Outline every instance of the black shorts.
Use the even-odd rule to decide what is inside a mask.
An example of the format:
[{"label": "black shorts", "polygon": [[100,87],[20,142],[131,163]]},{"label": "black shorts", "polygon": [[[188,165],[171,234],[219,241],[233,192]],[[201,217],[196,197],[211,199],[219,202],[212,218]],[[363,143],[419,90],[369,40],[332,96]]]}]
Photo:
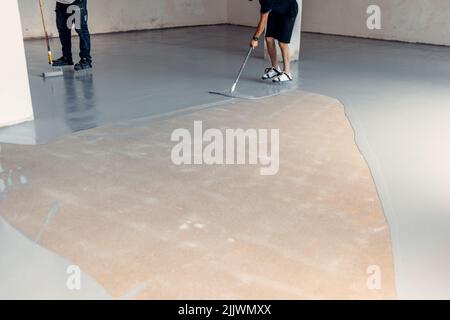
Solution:
[{"label": "black shorts", "polygon": [[296,16],[293,17],[289,15],[280,15],[272,12],[269,14],[266,33],[266,37],[274,38],[280,42],[290,44],[293,32],[295,26]]}]

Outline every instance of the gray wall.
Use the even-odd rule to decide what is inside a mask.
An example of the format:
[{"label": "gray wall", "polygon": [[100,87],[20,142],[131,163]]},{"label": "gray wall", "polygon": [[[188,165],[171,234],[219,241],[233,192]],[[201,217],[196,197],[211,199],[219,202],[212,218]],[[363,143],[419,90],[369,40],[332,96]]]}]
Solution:
[{"label": "gray wall", "polygon": [[[93,33],[101,33],[133,30],[163,28],[181,26],[212,24],[223,23],[227,22],[227,0],[89,0],[90,20],[96,22],[89,25]],[[23,33],[25,38],[41,37],[43,34],[39,10],[39,0],[18,0],[20,8]],[[45,15],[50,34],[54,36],[57,34],[56,30],[54,12],[56,0],[45,0]]]},{"label": "gray wall", "polygon": [[233,24],[250,26],[254,26],[258,23],[260,6],[258,0],[249,1],[247,0],[228,0],[228,22]]},{"label": "gray wall", "polygon": [[[450,45],[450,0],[304,0],[303,7],[303,30],[305,31],[383,39]],[[225,23],[230,23],[246,25],[254,25],[258,17],[258,0],[251,2],[244,0],[89,0],[91,20],[91,28],[94,33],[160,28],[179,26]],[[18,0],[21,12],[24,37],[42,37],[42,28],[39,15],[38,0]],[[366,24],[367,15],[366,10],[370,4],[378,4],[382,10],[382,30],[371,31],[367,29]],[[46,18],[50,27],[51,34],[56,35],[53,10],[55,5],[55,0],[45,0],[46,6]]]},{"label": "gray wall", "polygon": [[[450,45],[450,0],[304,0],[303,31],[355,36],[382,39]],[[371,31],[366,28],[367,15],[366,10],[370,4],[380,5],[382,12],[382,30]]]}]

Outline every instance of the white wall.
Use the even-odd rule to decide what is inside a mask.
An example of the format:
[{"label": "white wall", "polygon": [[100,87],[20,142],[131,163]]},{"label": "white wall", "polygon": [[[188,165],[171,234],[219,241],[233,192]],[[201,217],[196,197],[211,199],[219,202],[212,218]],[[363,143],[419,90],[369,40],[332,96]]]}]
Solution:
[{"label": "white wall", "polygon": [[[92,33],[101,33],[147,29],[163,28],[179,26],[199,25],[225,23],[227,22],[227,0],[88,0],[90,20],[90,28]],[[23,31],[25,38],[41,37],[43,34],[41,21],[39,13],[39,0],[15,0],[19,2],[23,25]],[[49,27],[49,33],[54,36],[57,36],[54,11],[56,0],[45,0],[46,15],[46,20]]]},{"label": "white wall", "polygon": [[[428,43],[444,45],[450,45],[450,0],[304,0],[303,31],[355,36],[381,39]],[[382,30],[371,31],[366,28],[367,8],[371,4],[380,5],[382,12]]]},{"label": "white wall", "polygon": [[2,61],[2,79],[0,83],[0,127],[17,123],[33,119],[33,113],[28,78],[24,47],[21,28],[20,18],[17,0],[2,0],[2,12],[7,13],[0,21],[0,38],[2,42],[2,48],[0,51],[0,61]]}]

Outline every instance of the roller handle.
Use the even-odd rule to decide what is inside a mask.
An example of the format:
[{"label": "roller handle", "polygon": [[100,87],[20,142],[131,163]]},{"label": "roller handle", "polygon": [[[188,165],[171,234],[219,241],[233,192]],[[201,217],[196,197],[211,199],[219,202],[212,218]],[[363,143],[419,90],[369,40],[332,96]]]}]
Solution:
[{"label": "roller handle", "polygon": [[43,1],[41,0],[39,0],[39,4],[40,8],[41,18],[44,31],[47,48],[48,54],[48,61],[51,66],[53,63],[53,58],[51,49],[50,44],[49,38],[46,26],[45,21],[43,9]]},{"label": "roller handle", "polygon": [[49,48],[48,55],[48,61],[51,66],[53,63],[53,58],[51,50]]},{"label": "roller handle", "polygon": [[232,94],[235,90],[242,74],[249,59],[254,49],[253,47],[250,47],[246,57],[243,63],[237,76],[236,80],[231,89]]}]

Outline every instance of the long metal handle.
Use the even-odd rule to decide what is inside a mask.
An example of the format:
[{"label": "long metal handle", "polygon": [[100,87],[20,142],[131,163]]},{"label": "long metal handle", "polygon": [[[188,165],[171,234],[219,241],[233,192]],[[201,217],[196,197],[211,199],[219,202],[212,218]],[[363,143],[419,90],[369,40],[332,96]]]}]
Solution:
[{"label": "long metal handle", "polygon": [[235,82],[232,87],[231,90],[232,94],[234,92],[236,88],[241,76],[250,57],[254,49],[255,48],[251,47],[250,48],[244,61],[241,67]]}]

